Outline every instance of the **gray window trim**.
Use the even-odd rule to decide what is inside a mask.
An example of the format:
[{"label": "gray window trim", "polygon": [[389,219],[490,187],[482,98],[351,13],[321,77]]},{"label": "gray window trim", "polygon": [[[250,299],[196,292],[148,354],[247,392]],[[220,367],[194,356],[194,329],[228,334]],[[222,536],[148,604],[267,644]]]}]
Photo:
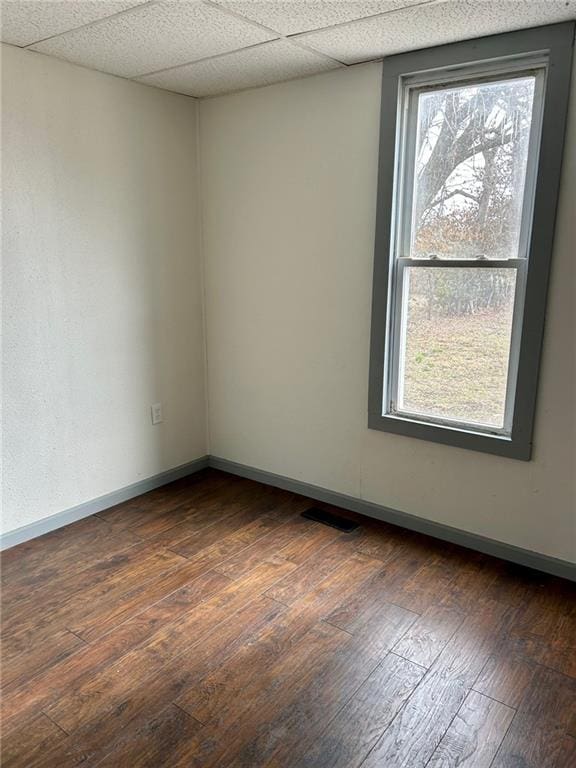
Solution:
[{"label": "gray window trim", "polygon": [[[531,457],[539,368],[544,327],[547,294],[560,180],[565,129],[568,105],[575,23],[570,22],[497,35],[393,56],[383,61],[377,207],[370,352],[369,398],[368,428],[528,461]],[[400,78],[437,69],[456,68],[479,62],[544,52],[549,57],[529,252],[514,410],[511,437],[482,434],[466,429],[424,422],[393,415],[383,415],[382,411],[386,357],[386,339],[389,322],[389,280],[390,252],[393,228],[393,190],[397,134],[396,125]]]}]

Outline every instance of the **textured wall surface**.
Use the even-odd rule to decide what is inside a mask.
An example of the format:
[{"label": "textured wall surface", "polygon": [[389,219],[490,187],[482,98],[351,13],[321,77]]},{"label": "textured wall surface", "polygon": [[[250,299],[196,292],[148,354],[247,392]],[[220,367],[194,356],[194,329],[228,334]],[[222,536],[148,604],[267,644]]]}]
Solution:
[{"label": "textured wall surface", "polygon": [[576,195],[576,98],[573,94],[556,239],[536,427],[534,461],[526,463],[366,429],[367,385],[378,135],[380,66],[373,64],[201,103],[201,134],[207,305],[210,440],[211,454],[318,485],[551,556],[576,561],[574,477],[576,462],[574,306],[576,302],[573,201]]},{"label": "textured wall surface", "polygon": [[[197,220],[196,101],[131,83],[7,46],[3,48],[4,338],[4,486],[3,529],[7,532],[206,454],[201,272]],[[150,405],[158,400],[164,404],[164,424],[151,426]]]}]

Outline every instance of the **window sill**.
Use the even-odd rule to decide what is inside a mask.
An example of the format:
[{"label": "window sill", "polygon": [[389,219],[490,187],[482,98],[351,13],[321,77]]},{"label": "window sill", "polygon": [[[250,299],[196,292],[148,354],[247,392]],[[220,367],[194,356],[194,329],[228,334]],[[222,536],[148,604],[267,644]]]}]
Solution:
[{"label": "window sill", "polygon": [[384,415],[377,413],[369,413],[368,428],[460,448],[483,452],[524,461],[531,460],[532,444],[528,436],[515,436],[509,437],[498,435],[493,435],[441,424],[434,424],[394,415]]}]

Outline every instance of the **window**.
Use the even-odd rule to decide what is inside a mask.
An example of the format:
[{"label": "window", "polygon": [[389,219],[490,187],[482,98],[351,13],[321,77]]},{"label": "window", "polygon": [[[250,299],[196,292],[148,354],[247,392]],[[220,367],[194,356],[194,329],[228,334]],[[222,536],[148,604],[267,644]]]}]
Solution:
[{"label": "window", "polygon": [[369,417],[369,427],[526,460],[530,459],[539,359],[565,126],[574,24],[560,24],[391,57],[384,62],[377,226],[373,295]]}]

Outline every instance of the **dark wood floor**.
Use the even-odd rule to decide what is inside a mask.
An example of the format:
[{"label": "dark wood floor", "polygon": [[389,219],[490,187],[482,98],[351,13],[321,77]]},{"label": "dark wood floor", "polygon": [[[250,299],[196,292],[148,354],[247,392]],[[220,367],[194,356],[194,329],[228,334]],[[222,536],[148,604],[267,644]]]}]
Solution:
[{"label": "dark wood floor", "polygon": [[24,768],[81,766],[149,767],[386,768],[574,768],[576,764],[576,593],[574,585],[364,518],[355,533],[345,534],[299,517],[310,504],[305,498],[209,470],[7,551],[3,559],[3,766]]}]

